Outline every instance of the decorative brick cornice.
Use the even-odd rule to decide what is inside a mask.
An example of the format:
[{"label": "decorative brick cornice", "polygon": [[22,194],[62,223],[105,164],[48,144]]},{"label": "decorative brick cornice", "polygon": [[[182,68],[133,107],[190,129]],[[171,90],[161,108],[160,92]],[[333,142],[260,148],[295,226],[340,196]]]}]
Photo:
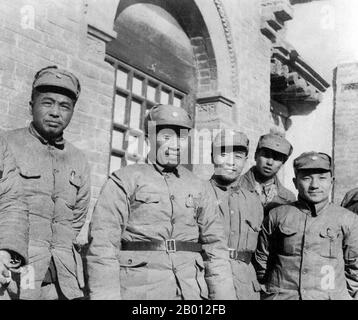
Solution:
[{"label": "decorative brick cornice", "polygon": [[261,32],[274,43],[279,35],[280,30],[284,29],[285,22],[292,19],[293,15],[293,10],[288,0],[262,0],[261,7]]},{"label": "decorative brick cornice", "polygon": [[238,93],[239,81],[238,72],[237,59],[235,51],[234,42],[229,21],[223,5],[221,1],[219,0],[213,0],[214,3],[219,14],[220,19],[223,26],[226,41],[228,49],[230,61],[231,69],[232,90],[235,97]]},{"label": "decorative brick cornice", "polygon": [[201,95],[197,96],[196,103],[196,115],[195,119],[196,125],[200,126],[204,123],[205,127],[210,128],[229,127],[233,125],[233,111],[234,101],[228,97],[223,96],[220,92],[213,92],[208,95]]},{"label": "decorative brick cornice", "polygon": [[329,85],[312,67],[310,67],[288,43],[282,42],[272,48],[271,67],[271,99],[272,99],[288,107],[291,114],[299,112],[299,110],[293,110],[296,106],[304,104],[309,104],[314,107],[316,105],[321,101],[322,93],[325,92]]}]

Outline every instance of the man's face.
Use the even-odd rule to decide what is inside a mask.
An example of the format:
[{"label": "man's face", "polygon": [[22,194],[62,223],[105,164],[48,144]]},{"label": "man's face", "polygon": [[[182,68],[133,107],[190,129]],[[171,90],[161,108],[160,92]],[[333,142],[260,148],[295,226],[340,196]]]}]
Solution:
[{"label": "man's face", "polygon": [[[151,153],[151,160],[159,164],[165,168],[173,168],[179,165],[181,158],[181,154],[187,150],[188,146],[188,140],[189,130],[181,127],[173,126],[168,127],[157,127],[157,133],[155,137],[150,137],[151,145],[151,149],[155,150],[156,154]],[[155,148],[153,148],[153,143],[155,143]],[[155,156],[155,159],[152,157]]]},{"label": "man's face", "polygon": [[315,204],[317,204],[328,200],[330,194],[333,181],[332,175],[329,171],[325,171],[314,169],[309,169],[305,170],[300,170],[297,174],[293,181],[298,192],[300,197],[309,202]]},{"label": "man's face", "polygon": [[266,148],[262,148],[257,151],[255,156],[256,164],[256,168],[260,175],[267,178],[271,178],[275,176],[282,166],[286,159],[285,155],[270,149]]},{"label": "man's face", "polygon": [[39,132],[42,135],[46,138],[52,139],[60,136],[68,125],[72,117],[74,110],[74,101],[69,97],[60,93],[50,92],[39,92],[34,96],[34,100],[32,102],[30,111],[33,117],[33,122],[35,127]]},{"label": "man's face", "polygon": [[235,181],[240,175],[245,165],[247,158],[246,151],[231,147],[226,149],[222,148],[218,154],[214,154],[213,158],[214,164],[214,171],[215,175],[219,177],[222,180],[228,182],[226,183],[231,183]]}]

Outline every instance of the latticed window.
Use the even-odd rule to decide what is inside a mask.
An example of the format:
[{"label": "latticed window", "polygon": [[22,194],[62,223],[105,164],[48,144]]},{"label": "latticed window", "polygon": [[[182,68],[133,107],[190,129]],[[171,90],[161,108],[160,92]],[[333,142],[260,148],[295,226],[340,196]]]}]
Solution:
[{"label": "latticed window", "polygon": [[127,64],[110,56],[105,59],[115,67],[115,84],[113,110],[113,120],[111,140],[111,149],[110,166],[109,171],[112,172],[124,166],[135,163],[139,161],[144,161],[146,154],[146,149],[143,129],[146,111],[158,103],[167,104],[171,104],[182,107],[186,96],[185,93],[155,78],[150,76]]}]

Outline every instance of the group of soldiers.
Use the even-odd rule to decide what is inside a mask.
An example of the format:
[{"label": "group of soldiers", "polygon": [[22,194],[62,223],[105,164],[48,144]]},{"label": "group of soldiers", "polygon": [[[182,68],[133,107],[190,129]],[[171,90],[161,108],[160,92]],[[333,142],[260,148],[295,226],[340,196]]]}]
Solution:
[{"label": "group of soldiers", "polygon": [[[358,217],[354,212],[358,191],[354,190],[348,193],[343,203],[350,211],[329,201],[333,181],[332,162],[328,154],[307,151],[294,160],[294,183],[298,193],[298,198],[279,181],[276,175],[292,153],[293,147],[281,134],[269,133],[260,137],[255,154],[255,165],[243,175],[249,151],[249,140],[245,134],[233,129],[223,129],[213,138],[211,159],[215,170],[209,181],[202,181],[180,163],[181,153],[187,149],[193,122],[189,114],[182,108],[170,105],[156,105],[146,114],[144,130],[150,146],[147,161],[122,168],[111,174],[102,189],[92,215],[88,213],[90,198],[90,170],[85,155],[62,137],[63,133],[70,122],[81,90],[79,79],[69,71],[51,66],[40,70],[34,77],[30,106],[32,121],[29,127],[6,132],[0,138],[0,299],[83,299],[87,291],[90,299],[158,299],[177,300],[222,299],[239,300],[284,299],[358,299]],[[78,240],[82,232],[87,231],[90,223],[90,241],[85,251]]]}]

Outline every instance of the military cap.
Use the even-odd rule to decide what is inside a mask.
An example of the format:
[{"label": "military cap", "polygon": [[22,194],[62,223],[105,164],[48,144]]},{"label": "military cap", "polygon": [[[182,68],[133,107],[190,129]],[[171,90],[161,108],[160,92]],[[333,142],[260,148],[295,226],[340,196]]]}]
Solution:
[{"label": "military cap", "polygon": [[160,104],[151,108],[147,114],[145,118],[144,126],[145,128],[145,132],[148,133],[148,122],[152,122],[156,126],[163,126],[167,125],[173,126],[177,126],[189,129],[193,129],[193,122],[189,114],[183,108],[171,105],[166,105]]},{"label": "military cap", "polygon": [[293,164],[295,172],[300,171],[298,170],[313,169],[319,169],[329,171],[333,172],[332,171],[332,161],[330,156],[324,153],[312,151],[303,153],[298,157],[294,160]]},{"label": "military cap", "polygon": [[258,142],[257,149],[266,148],[270,149],[285,155],[288,157],[292,154],[293,148],[289,141],[286,139],[281,135],[277,133],[270,133],[261,136]]},{"label": "military cap", "polygon": [[37,72],[34,79],[32,87],[33,89],[45,86],[51,86],[56,87],[63,88],[71,92],[74,96],[76,100],[78,99],[81,89],[79,81],[77,77],[73,74],[67,70],[61,69],[56,66],[49,66],[42,69]]},{"label": "military cap", "polygon": [[223,129],[214,137],[213,144],[212,143],[213,148],[219,148],[228,146],[237,147],[242,147],[246,149],[248,152],[249,146],[249,140],[247,136],[243,133],[239,131],[232,129]]}]

